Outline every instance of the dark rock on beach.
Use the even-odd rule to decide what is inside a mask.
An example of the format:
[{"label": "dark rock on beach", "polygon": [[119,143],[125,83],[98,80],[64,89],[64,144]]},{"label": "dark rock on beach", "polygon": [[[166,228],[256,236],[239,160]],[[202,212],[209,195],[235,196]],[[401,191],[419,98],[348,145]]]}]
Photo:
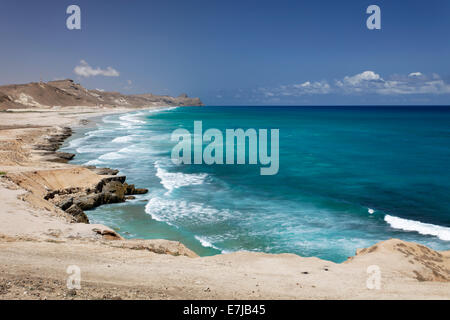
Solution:
[{"label": "dark rock on beach", "polygon": [[84,211],[93,209],[104,204],[110,204],[122,202],[136,198],[132,195],[148,193],[148,189],[137,188],[133,185],[125,184],[126,176],[115,176],[102,179],[94,189],[86,188],[87,189],[75,188],[71,188],[53,191],[48,192],[44,199],[51,201],[56,206],[67,212],[74,217],[74,222],[85,223],[90,223]]},{"label": "dark rock on beach", "polygon": [[74,158],[75,154],[63,152],[56,152],[62,145],[66,139],[72,135],[72,128],[65,127],[60,129],[55,133],[49,136],[41,143],[34,145],[34,150],[47,151],[43,155],[48,157],[47,161],[63,163],[66,163]]},{"label": "dark rock on beach", "polygon": [[75,200],[71,197],[67,197],[69,198],[62,198],[55,201],[55,205],[57,206],[64,211],[65,211],[70,208],[73,204],[73,200]]},{"label": "dark rock on beach", "polygon": [[[73,218],[73,222],[82,223],[89,223],[89,220],[84,211],[93,209],[101,205],[124,202],[128,199],[136,199],[132,195],[148,193],[148,189],[137,188],[133,185],[126,184],[126,176],[117,176],[119,170],[107,168],[98,168],[94,166],[85,166],[99,176],[108,176],[100,180],[94,188],[69,188],[58,190],[50,190],[43,198],[49,201],[62,210],[70,214]],[[60,129],[55,133],[47,137],[43,143],[35,145],[36,150],[44,151],[41,155],[45,156],[47,161],[66,163],[74,158],[76,154],[57,151],[66,139],[71,136],[72,132],[71,128],[66,127]]]},{"label": "dark rock on beach", "polygon": [[60,163],[67,163],[75,157],[75,154],[71,153],[61,152],[53,152],[55,153],[50,153],[55,157],[51,157],[48,161]]},{"label": "dark rock on beach", "polygon": [[134,194],[138,195],[143,194],[144,194],[148,193],[148,189],[142,188],[136,188]]},{"label": "dark rock on beach", "polygon": [[102,200],[102,195],[100,194],[90,194],[88,195],[79,197],[74,200],[74,204],[76,204],[80,209],[85,210],[90,210],[95,208],[101,205],[103,201]]},{"label": "dark rock on beach", "polygon": [[101,175],[117,175],[119,172],[120,171],[116,169],[104,168],[97,168],[93,170],[96,174]]},{"label": "dark rock on beach", "polygon": [[67,188],[65,189],[52,191],[48,192],[44,199],[47,200],[55,198],[55,196],[60,195],[58,196],[65,195],[69,195],[77,193],[83,192],[84,189],[76,187],[72,188]]},{"label": "dark rock on beach", "polygon": [[126,190],[126,186],[120,182],[118,181],[113,181],[106,183],[102,190],[102,193],[104,197],[105,202],[110,203],[114,203],[123,202],[125,199]]},{"label": "dark rock on beach", "polygon": [[82,166],[90,170],[99,175],[109,176],[116,175],[119,173],[119,170],[115,169],[107,168],[98,168],[95,166],[90,165],[86,166]]},{"label": "dark rock on beach", "polygon": [[126,177],[124,176],[113,176],[115,177],[110,177],[102,179],[97,185],[96,187],[96,191],[98,192],[102,192],[104,186],[111,182],[115,182],[116,181],[121,183],[121,184],[125,183]]},{"label": "dark rock on beach", "polygon": [[84,223],[89,224],[89,220],[87,216],[81,208],[74,204],[69,208],[65,211],[68,213],[73,216],[73,222],[78,223]]},{"label": "dark rock on beach", "polygon": [[72,153],[62,152],[56,152],[55,154],[58,158],[63,159],[68,161],[72,160],[75,156],[76,155]]},{"label": "dark rock on beach", "polygon": [[126,188],[126,195],[137,195],[144,194],[148,193],[148,189],[142,188],[135,188],[135,184],[129,185],[125,183],[124,185]]},{"label": "dark rock on beach", "polygon": [[135,185],[133,184],[129,185],[125,183],[124,185],[126,189],[125,191],[126,195],[131,195],[135,194]]}]

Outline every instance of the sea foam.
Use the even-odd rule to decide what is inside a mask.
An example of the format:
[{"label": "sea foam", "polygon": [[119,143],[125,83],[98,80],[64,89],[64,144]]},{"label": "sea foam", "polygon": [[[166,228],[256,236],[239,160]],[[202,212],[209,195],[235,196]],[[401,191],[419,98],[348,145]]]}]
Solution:
[{"label": "sea foam", "polygon": [[219,248],[214,245],[209,241],[208,241],[206,237],[197,236],[196,234],[195,239],[196,239],[200,242],[203,247],[207,247],[222,251]]},{"label": "sea foam", "polygon": [[169,193],[178,188],[191,185],[199,185],[203,184],[208,175],[206,174],[186,174],[178,172],[174,173],[169,172],[161,167],[159,162],[155,162],[155,167],[157,170],[156,176],[161,179],[161,183],[164,187]]},{"label": "sea foam", "polygon": [[118,137],[112,140],[112,143],[126,143],[132,141],[134,137],[133,135],[128,135],[130,136],[124,136]]},{"label": "sea foam", "polygon": [[118,152],[111,152],[106,154],[105,154],[99,157],[98,159],[101,160],[116,160],[125,158],[125,155]]},{"label": "sea foam", "polygon": [[220,210],[205,204],[179,199],[172,199],[165,197],[154,196],[154,197],[150,199],[145,208],[146,213],[152,216],[153,219],[171,224],[174,222],[178,222],[183,221],[188,224],[211,223],[215,223],[229,219],[233,216],[233,212],[227,209],[222,209]]},{"label": "sea foam", "polygon": [[[144,124],[147,122],[134,118],[138,116],[139,115],[125,115],[118,118],[123,121],[128,122],[139,124]],[[122,121],[121,124],[123,123]]]},{"label": "sea foam", "polygon": [[68,148],[76,148],[85,143],[88,138],[89,140],[89,137],[81,137],[83,138],[79,138],[71,140],[68,145]]},{"label": "sea foam", "polygon": [[386,215],[384,219],[392,228],[398,229],[406,231],[414,231],[420,234],[425,235],[430,235],[435,236],[442,240],[446,241],[450,241],[450,228],[445,227],[431,224],[424,223],[417,221],[400,218],[394,216]]}]

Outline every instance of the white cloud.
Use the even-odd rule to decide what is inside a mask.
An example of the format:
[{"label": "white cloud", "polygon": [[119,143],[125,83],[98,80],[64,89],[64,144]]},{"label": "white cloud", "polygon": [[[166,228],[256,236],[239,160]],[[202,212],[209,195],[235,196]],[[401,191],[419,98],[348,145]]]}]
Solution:
[{"label": "white cloud", "polygon": [[385,81],[381,76],[373,71],[364,71],[364,72],[351,76],[346,76],[342,79],[338,80],[335,80],[335,88],[334,92],[348,94],[360,94],[366,92],[371,92],[375,88],[382,86]]},{"label": "white cloud", "polygon": [[264,97],[287,96],[299,96],[315,94],[325,94],[330,93],[331,87],[326,81],[319,81],[313,82],[307,81],[300,84],[286,85],[282,85],[276,88],[271,89],[263,88],[259,88],[259,92],[263,93]]},{"label": "white cloud", "polygon": [[325,80],[316,82],[308,81],[298,84],[284,85],[274,88],[261,88],[257,91],[263,94],[266,98],[296,96],[327,94],[360,95],[365,94],[390,95],[432,94],[450,94],[450,84],[443,80],[439,75],[434,73],[430,76],[426,76],[420,72],[413,72],[406,75],[391,75],[385,80],[381,75],[369,70],[352,76],[345,76],[344,78],[335,80],[331,84]]},{"label": "white cloud", "polygon": [[395,95],[418,94],[450,94],[450,85],[446,83],[442,80],[425,80],[423,81],[413,81],[409,82],[405,81],[387,81],[382,88],[377,88],[376,93],[387,95]]},{"label": "white cloud", "polygon": [[297,85],[294,85],[294,87],[301,88],[310,87],[311,85],[310,81],[308,81],[301,84]]},{"label": "white cloud", "polygon": [[117,77],[121,74],[118,71],[111,67],[107,67],[106,69],[96,68],[95,69],[90,66],[85,60],[81,60],[79,65],[74,68],[74,73],[82,77],[100,76],[111,77]]},{"label": "white cloud", "polygon": [[364,71],[363,73],[357,74],[353,76],[348,76],[344,77],[343,82],[350,85],[355,86],[357,86],[364,83],[374,81],[383,81],[379,74],[374,73],[376,72],[370,71]]}]

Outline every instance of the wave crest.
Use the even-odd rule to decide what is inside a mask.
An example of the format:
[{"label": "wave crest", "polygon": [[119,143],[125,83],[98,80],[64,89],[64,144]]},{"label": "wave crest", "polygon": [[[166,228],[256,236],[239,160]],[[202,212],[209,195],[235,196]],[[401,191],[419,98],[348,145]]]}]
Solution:
[{"label": "wave crest", "polygon": [[128,135],[130,136],[125,136],[117,137],[111,141],[113,142],[111,143],[126,143],[132,141],[134,137],[133,135]]},{"label": "wave crest", "polygon": [[400,218],[394,216],[386,215],[384,219],[392,228],[407,231],[414,231],[420,234],[425,235],[430,235],[435,236],[442,240],[446,241],[450,241],[450,228],[445,227],[431,224],[424,223],[417,221]]},{"label": "wave crest", "polygon": [[178,172],[174,173],[169,172],[160,166],[159,162],[155,162],[155,167],[157,170],[156,176],[161,180],[161,183],[168,192],[172,192],[175,189],[186,186],[193,185],[199,185],[203,184],[208,175],[206,174],[186,174]]}]

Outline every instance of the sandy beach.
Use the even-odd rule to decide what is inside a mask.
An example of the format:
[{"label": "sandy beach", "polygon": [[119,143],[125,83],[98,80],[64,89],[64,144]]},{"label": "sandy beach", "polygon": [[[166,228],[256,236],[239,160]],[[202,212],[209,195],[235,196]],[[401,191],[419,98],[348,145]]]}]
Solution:
[{"label": "sandy beach", "polygon": [[[62,110],[46,110],[38,109],[1,113],[0,138],[0,204],[0,299],[450,299],[450,251],[438,252],[417,244],[392,239],[362,250],[341,265],[316,258],[306,258],[291,254],[271,254],[240,252],[209,257],[199,257],[181,243],[163,240],[125,240],[113,230],[106,226],[74,222],[73,216],[56,206],[54,202],[44,199],[50,191],[74,188],[85,189],[94,188],[103,179],[115,176],[99,175],[90,169],[52,160],[52,155],[34,147],[65,128],[87,125],[91,118],[105,114],[132,111],[125,108],[67,107]],[[81,290],[69,290],[66,284],[68,277],[67,268],[74,265],[81,269]],[[380,288],[370,289],[370,266],[377,266],[380,276]]]}]

